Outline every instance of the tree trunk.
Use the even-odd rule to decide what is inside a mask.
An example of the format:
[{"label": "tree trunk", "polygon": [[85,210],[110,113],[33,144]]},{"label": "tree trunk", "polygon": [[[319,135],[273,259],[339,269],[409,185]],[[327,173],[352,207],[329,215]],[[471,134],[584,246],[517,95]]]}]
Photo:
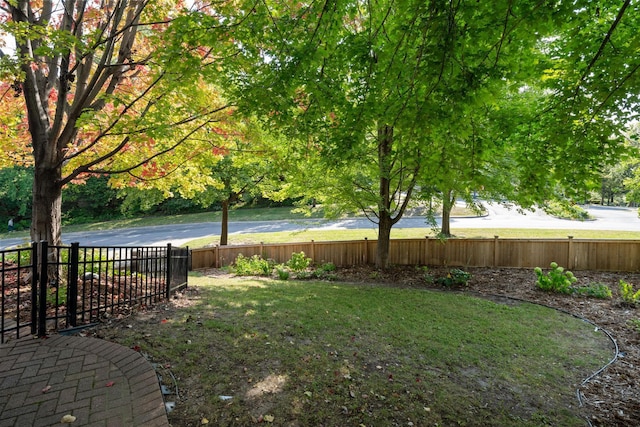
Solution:
[{"label": "tree trunk", "polygon": [[[110,95],[114,93],[124,73],[132,68],[131,59],[132,47],[137,31],[140,12],[148,2],[119,1],[99,18],[100,36],[93,44],[97,49],[95,53],[103,58],[99,60],[90,53],[85,57],[73,59],[81,62],[71,65],[72,50],[59,46],[49,53],[50,41],[39,36],[53,30],[60,34],[86,36],[84,26],[86,2],[66,2],[64,9],[65,13],[55,14],[56,2],[48,1],[34,3],[26,0],[17,0],[3,4],[3,10],[10,11],[13,22],[24,26],[24,35],[16,39],[16,52],[22,73],[20,85],[24,97],[34,159],[34,173],[31,239],[35,242],[46,240],[51,246],[61,245],[61,197],[63,184],[89,169],[82,166],[72,175],[62,178],[62,166],[65,162],[65,154],[75,155],[78,146],[73,147],[78,129],[76,123],[83,110],[99,110],[105,106]],[[68,97],[74,80],[76,90],[73,97]],[[90,144],[79,151],[90,149]],[[55,251],[50,252],[49,257],[55,256]],[[56,19],[48,20],[55,15]]]},{"label": "tree trunk", "polygon": [[385,269],[389,267],[390,234],[392,227],[392,221],[390,215],[383,215],[381,213],[378,226],[378,236],[376,258],[376,267],[380,269]]},{"label": "tree trunk", "polygon": [[455,194],[452,190],[444,191],[443,198],[442,219],[441,230],[440,234],[444,237],[451,237],[450,222],[451,212],[455,203]]},{"label": "tree trunk", "polygon": [[[60,266],[58,262],[59,247],[62,243],[61,234],[61,212],[62,200],[61,169],[58,163],[49,160],[56,156],[51,156],[47,162],[42,162],[34,169],[32,216],[30,232],[32,242],[46,241],[48,245],[47,258],[48,263],[47,282],[50,286],[58,286],[58,282],[61,275]],[[36,271],[41,272],[42,267],[39,263]],[[50,147],[43,143],[40,147]],[[54,162],[54,166],[49,165]]]},{"label": "tree trunk", "polygon": [[61,217],[62,191],[60,183],[61,177],[61,171],[59,167],[50,167],[42,166],[36,168],[34,172],[33,191],[32,219],[31,228],[31,238],[33,242],[46,241],[51,245],[59,245],[62,243],[61,238]]},{"label": "tree trunk", "polygon": [[391,156],[393,140],[393,127],[386,125],[378,128],[378,161],[380,177],[378,216],[378,236],[376,256],[376,267],[380,269],[386,269],[388,265],[390,238],[390,234],[393,223],[391,215],[391,168],[392,161]]},{"label": "tree trunk", "polygon": [[228,216],[229,206],[230,202],[228,198],[222,201],[222,217],[221,224],[220,245],[225,247],[228,243]]}]

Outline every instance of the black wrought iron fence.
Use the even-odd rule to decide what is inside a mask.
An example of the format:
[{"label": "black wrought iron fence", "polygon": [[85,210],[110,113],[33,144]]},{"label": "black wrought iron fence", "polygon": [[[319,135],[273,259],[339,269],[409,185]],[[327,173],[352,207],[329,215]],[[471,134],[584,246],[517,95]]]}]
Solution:
[{"label": "black wrought iron fence", "polygon": [[0,342],[4,342],[8,337],[18,337],[30,334],[42,336],[53,330],[63,330],[94,323],[105,317],[126,315],[134,306],[149,305],[168,297],[171,292],[187,285],[188,272],[190,268],[190,253],[188,248],[158,247],[88,247],[74,243],[69,246],[50,246],[44,241],[25,248],[0,251],[1,292]]}]

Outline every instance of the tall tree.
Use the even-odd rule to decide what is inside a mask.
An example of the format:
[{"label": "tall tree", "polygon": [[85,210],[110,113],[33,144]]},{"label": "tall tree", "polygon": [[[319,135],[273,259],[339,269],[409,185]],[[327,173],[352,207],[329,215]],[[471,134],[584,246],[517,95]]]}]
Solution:
[{"label": "tall tree", "polygon": [[[210,123],[221,119],[219,112],[226,107],[199,78],[200,65],[212,56],[212,52],[198,52],[188,57],[199,61],[186,64],[179,51],[172,49],[167,29],[182,7],[181,2],[155,2],[147,0],[79,1],[73,2],[45,0],[38,2],[5,0],[1,3],[2,29],[15,37],[16,53],[9,61],[4,61],[3,79],[13,72],[14,86],[23,97],[33,158],[34,174],[31,238],[35,241],[46,240],[53,244],[60,244],[61,192],[63,185],[93,173],[103,174],[120,173],[140,174],[148,178],[167,175],[202,151],[197,148],[199,137]],[[195,183],[200,175],[194,168],[191,175]]]},{"label": "tall tree", "polygon": [[183,166],[175,171],[166,179],[147,179],[141,176],[119,175],[111,178],[111,184],[120,189],[125,198],[125,203],[130,197],[140,201],[149,209],[178,194],[185,199],[193,200],[196,205],[206,208],[220,202],[222,211],[220,245],[228,245],[228,231],[229,211],[234,204],[240,202],[243,196],[263,195],[263,183],[274,181],[270,176],[276,175],[273,150],[278,148],[278,143],[252,120],[246,120],[229,109],[224,120],[208,127],[207,140],[202,143],[209,148],[209,162],[202,162],[198,171],[205,176],[199,180],[206,185],[193,185],[188,167]]},{"label": "tall tree", "polygon": [[[363,159],[374,161],[376,172],[369,188],[344,191],[356,195],[362,204],[366,202],[379,227],[377,266],[386,268],[391,227],[403,214],[411,198],[418,174],[429,174],[425,162],[435,130],[450,125],[455,133],[448,109],[452,106],[468,108],[492,92],[486,89],[532,72],[536,42],[553,28],[556,16],[546,4],[534,1],[481,3],[468,1],[379,1],[330,1],[306,3],[290,2],[240,3],[242,12],[235,15],[229,10],[232,37],[237,41],[237,72],[232,78],[243,107],[259,113],[301,140],[313,139],[318,160],[334,170],[341,166],[363,170],[368,168]],[[362,156],[363,150],[373,140],[376,156]]]}]

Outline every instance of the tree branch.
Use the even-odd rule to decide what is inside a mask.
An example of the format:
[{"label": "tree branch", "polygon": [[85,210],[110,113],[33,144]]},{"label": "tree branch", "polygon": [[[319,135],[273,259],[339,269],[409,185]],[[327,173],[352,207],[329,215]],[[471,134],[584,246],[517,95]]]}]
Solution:
[{"label": "tree branch", "polygon": [[598,50],[589,63],[581,76],[581,77],[576,86],[574,94],[577,97],[580,88],[588,77],[592,68],[603,53],[606,45],[607,45],[613,33],[617,27],[623,17],[626,10],[630,4],[632,0],[625,0],[618,13],[614,21],[610,27],[600,45]]}]

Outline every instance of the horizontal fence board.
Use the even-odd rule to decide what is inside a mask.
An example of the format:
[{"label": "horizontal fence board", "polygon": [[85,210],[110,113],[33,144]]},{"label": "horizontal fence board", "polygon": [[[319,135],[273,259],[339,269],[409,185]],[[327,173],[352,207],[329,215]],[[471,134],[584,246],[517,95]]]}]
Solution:
[{"label": "horizontal fence board", "polygon": [[[640,271],[640,240],[612,240],[562,239],[501,239],[497,237],[492,239],[456,239],[442,240],[433,238],[419,239],[394,239],[390,241],[389,262],[394,265],[416,265],[462,267],[510,267],[521,268],[548,267],[551,261],[570,269],[608,271]],[[219,246],[192,250],[192,268],[217,268],[231,265],[239,254],[248,257],[257,255],[282,263],[288,261],[293,253],[303,252],[317,264],[330,262],[340,267],[375,264],[377,241],[365,239],[354,241],[316,242],[296,243]]]}]

